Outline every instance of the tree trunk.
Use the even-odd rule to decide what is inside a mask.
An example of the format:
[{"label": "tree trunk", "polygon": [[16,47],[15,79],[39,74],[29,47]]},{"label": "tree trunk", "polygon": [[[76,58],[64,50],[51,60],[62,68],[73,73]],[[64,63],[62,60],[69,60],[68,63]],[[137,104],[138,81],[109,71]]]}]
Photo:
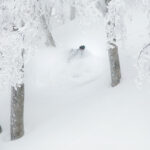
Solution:
[{"label": "tree trunk", "polygon": [[12,87],[11,90],[11,140],[14,140],[19,138],[23,136],[24,134],[24,84],[21,84],[21,85],[15,88],[16,87]]},{"label": "tree trunk", "polygon": [[[120,64],[118,52],[118,46],[116,44],[116,38],[115,29],[116,25],[115,23],[115,19],[111,19],[114,21],[109,21],[108,19],[107,26],[110,26],[111,29],[109,30],[107,34],[108,41],[108,45],[109,49],[108,47],[109,59],[110,63],[111,77],[111,85],[112,87],[117,86],[120,82],[121,77]],[[107,5],[108,6],[111,0],[105,0],[105,1]],[[108,9],[107,11],[108,15],[110,13]],[[108,38],[111,36],[111,39]],[[113,16],[114,18],[117,16]]]},{"label": "tree trunk", "polygon": [[2,127],[0,125],[0,133],[2,133]]},{"label": "tree trunk", "polygon": [[111,0],[105,0],[106,5],[108,5]]},{"label": "tree trunk", "polygon": [[47,39],[46,44],[48,46],[53,45],[51,46],[56,47],[56,45],[53,37],[51,32],[50,31],[46,22],[45,16],[43,14],[41,17],[41,20],[43,27],[44,28]]},{"label": "tree trunk", "polygon": [[111,49],[110,47],[108,51],[109,55],[110,66],[111,74],[111,83],[112,87],[113,87],[119,84],[120,82],[121,76],[120,65],[118,51],[118,47],[114,44],[110,43],[111,47]]},{"label": "tree trunk", "polygon": [[74,20],[76,15],[76,10],[75,6],[71,6],[70,11],[70,20]]}]

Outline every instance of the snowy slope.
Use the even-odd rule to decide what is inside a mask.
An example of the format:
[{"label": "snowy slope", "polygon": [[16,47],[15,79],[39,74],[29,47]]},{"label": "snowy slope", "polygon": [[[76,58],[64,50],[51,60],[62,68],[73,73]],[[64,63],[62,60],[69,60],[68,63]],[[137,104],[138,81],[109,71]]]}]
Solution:
[{"label": "snowy slope", "polygon": [[[126,51],[120,51],[121,64],[122,70],[122,80],[120,85],[114,88],[110,88],[110,78],[109,65],[106,48],[106,43],[103,20],[101,22],[94,25],[81,26],[81,24],[77,22],[68,23],[62,27],[57,29],[54,35],[56,39],[58,47],[56,48],[45,48],[41,47],[38,52],[26,66],[26,72],[25,79],[26,87],[25,110],[25,128],[26,132],[24,137],[16,141],[10,142],[8,138],[9,134],[9,94],[4,92],[0,93],[1,96],[0,101],[0,123],[4,129],[3,133],[0,136],[0,150],[74,150],[142,150],[149,150],[150,146],[149,142],[150,138],[150,117],[149,85],[145,85],[142,89],[138,89],[135,83],[135,79],[137,74],[134,66],[136,63],[136,56],[138,51],[147,41],[147,36],[144,40],[140,40],[146,36],[146,32],[140,25],[133,29],[127,32],[130,36],[134,32],[135,37],[139,37],[133,44],[134,37],[127,38],[125,48]],[[69,51],[72,48],[77,48],[84,43],[87,48],[87,54],[80,58],[76,58],[69,62],[68,63]],[[138,20],[133,20],[132,24],[128,24],[129,29],[140,20]],[[137,41],[139,45],[134,46]]]}]

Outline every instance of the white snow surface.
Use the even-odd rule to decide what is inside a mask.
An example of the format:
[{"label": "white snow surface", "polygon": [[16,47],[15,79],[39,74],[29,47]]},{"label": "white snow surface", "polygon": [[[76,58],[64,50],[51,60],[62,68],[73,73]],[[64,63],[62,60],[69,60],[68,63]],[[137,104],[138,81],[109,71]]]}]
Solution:
[{"label": "white snow surface", "polygon": [[[138,88],[135,82],[137,75],[135,66],[137,62],[137,56],[141,49],[148,40],[147,30],[143,27],[144,21],[146,25],[145,17],[140,14],[135,14],[135,19],[131,18],[127,21],[127,38],[125,41],[125,48],[119,51],[121,63],[122,77],[121,84],[114,88],[110,87],[110,75],[108,55],[106,49],[106,41],[104,23],[103,19],[98,23],[96,23],[91,25],[83,26],[77,21],[72,22],[56,29],[54,33],[54,36],[57,42],[57,48],[47,48],[41,46],[35,56],[25,65],[25,116],[25,135],[21,139],[11,142],[9,139],[10,102],[9,89],[1,90],[0,95],[0,124],[4,130],[0,136],[0,150],[150,150],[150,99],[149,84],[145,83],[142,88]],[[77,48],[82,44],[86,45],[86,54],[82,57],[77,57],[68,62],[69,50],[73,48]]]}]

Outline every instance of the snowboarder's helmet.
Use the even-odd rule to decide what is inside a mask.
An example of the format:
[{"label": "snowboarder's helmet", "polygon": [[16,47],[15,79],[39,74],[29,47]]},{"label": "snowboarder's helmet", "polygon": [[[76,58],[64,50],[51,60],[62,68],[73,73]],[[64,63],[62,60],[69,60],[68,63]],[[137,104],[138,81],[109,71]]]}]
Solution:
[{"label": "snowboarder's helmet", "polygon": [[83,46],[82,44],[79,48],[80,50],[84,50],[85,48],[84,44]]}]

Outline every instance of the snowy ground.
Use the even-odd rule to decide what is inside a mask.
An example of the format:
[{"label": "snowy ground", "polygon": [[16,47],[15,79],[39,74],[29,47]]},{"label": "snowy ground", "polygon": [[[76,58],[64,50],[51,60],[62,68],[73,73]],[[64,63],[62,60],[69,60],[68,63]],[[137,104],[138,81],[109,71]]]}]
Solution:
[{"label": "snowy ground", "polygon": [[[42,47],[26,66],[26,72],[25,81],[26,87],[25,110],[25,136],[17,141],[9,142],[9,106],[10,108],[9,94],[5,91],[0,92],[0,123],[3,128],[3,132],[0,136],[0,150],[142,150],[150,150],[150,104],[149,97],[150,99],[149,84],[145,84],[140,90],[135,83],[135,79],[137,75],[135,65],[136,63],[137,53],[144,44],[146,44],[147,40],[144,29],[139,23],[141,21],[134,19],[130,25],[130,30],[128,30],[128,36],[126,48],[129,51],[120,51],[120,55],[122,72],[122,80],[120,85],[114,88],[110,88],[110,76],[108,58],[105,43],[106,43],[103,22],[100,23],[93,26],[82,26],[76,22],[70,23],[56,30],[54,34],[57,40],[58,48],[50,49]],[[85,56],[73,59],[72,61],[68,62],[68,52],[71,47],[75,48],[84,43],[87,47],[87,53]],[[132,28],[133,24],[138,24],[137,28]]]}]

